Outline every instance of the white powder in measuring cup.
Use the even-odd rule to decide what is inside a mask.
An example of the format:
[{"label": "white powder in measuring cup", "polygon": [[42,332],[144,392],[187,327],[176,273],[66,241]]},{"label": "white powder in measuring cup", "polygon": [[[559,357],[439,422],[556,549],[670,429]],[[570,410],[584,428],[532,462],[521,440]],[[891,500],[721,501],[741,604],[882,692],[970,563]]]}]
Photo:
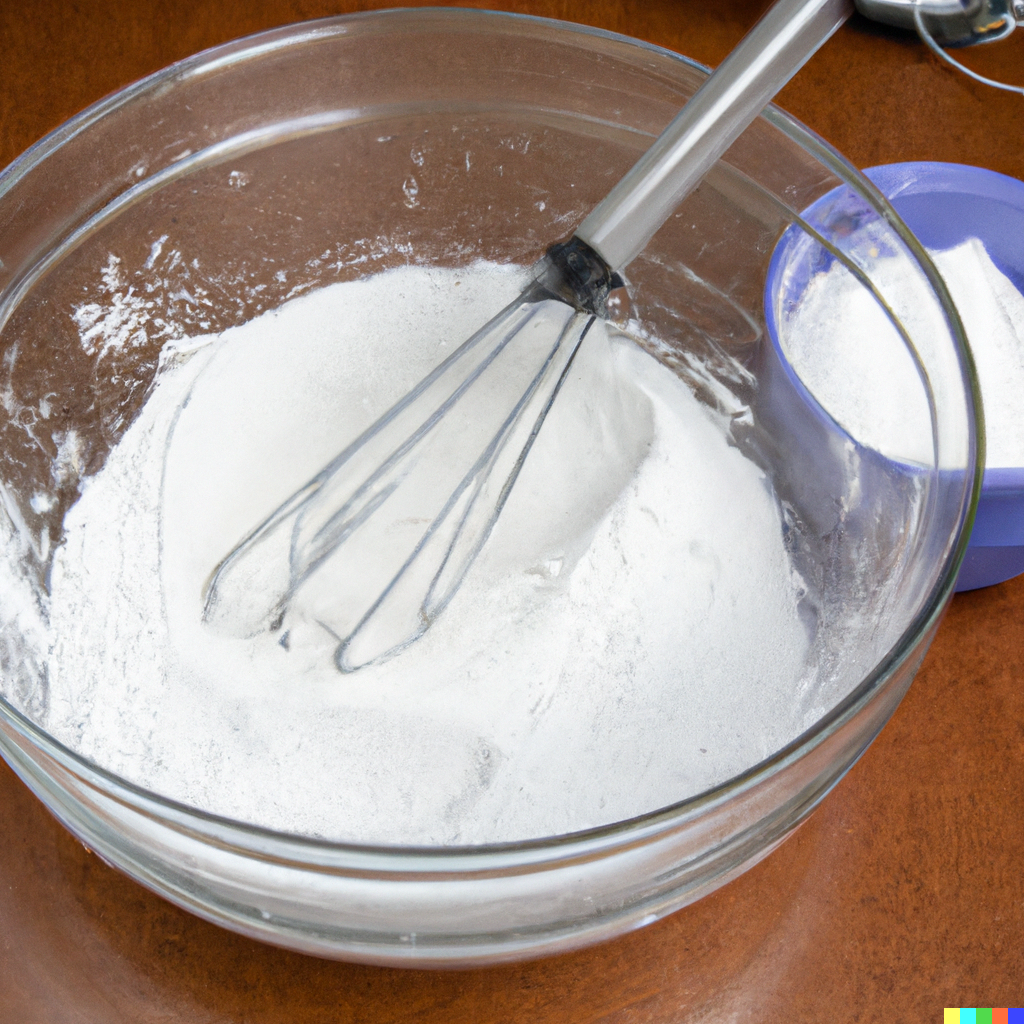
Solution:
[{"label": "white powder in measuring cup", "polygon": [[727,442],[724,428],[675,375],[624,336],[603,327],[591,332],[483,552],[448,608],[420,640],[386,662],[343,675],[334,666],[335,637],[311,627],[286,650],[270,632],[244,640],[215,633],[201,622],[203,587],[217,563],[255,525],[412,386],[443,356],[518,293],[524,277],[513,268],[481,264],[460,271],[409,267],[310,294],[239,328],[170,350],[145,407],[70,512],[52,570],[50,703],[44,726],[79,753],[136,783],[205,810],[273,828],[350,841],[403,844],[451,844],[514,840],[573,831],[638,815],[694,794],[760,761],[804,728],[796,699],[809,642],[797,610],[802,587],[784,548],[779,512],[761,471]]},{"label": "white powder in measuring cup", "polygon": [[[837,262],[811,280],[798,305],[782,324],[781,346],[792,367],[824,409],[858,441],[890,457],[928,464],[933,452],[930,419],[924,389],[905,344],[875,298]],[[1021,414],[1021,397],[1024,393],[1024,296],[995,265],[976,237],[948,250],[929,252],[960,314],[976,366],[985,417],[987,449],[986,464],[989,468],[1024,467],[1024,418]],[[913,308],[913,282],[906,278],[909,268],[906,259],[880,258],[870,270],[880,292],[899,308]],[[929,323],[928,317],[937,315],[937,310],[923,310],[918,318],[905,317],[911,338],[925,338],[929,331],[945,331],[941,322]]]}]

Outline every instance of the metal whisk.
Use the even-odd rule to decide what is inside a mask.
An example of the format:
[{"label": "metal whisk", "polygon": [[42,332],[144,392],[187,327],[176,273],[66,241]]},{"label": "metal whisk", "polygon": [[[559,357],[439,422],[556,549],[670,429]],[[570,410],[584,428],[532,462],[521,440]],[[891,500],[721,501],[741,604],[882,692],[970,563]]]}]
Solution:
[{"label": "metal whisk", "polygon": [[490,533],[575,356],[595,318],[606,316],[608,296],[622,282],[616,272],[630,263],[687,194],[772,97],[850,14],[853,0],[779,0],[696,93],[648,151],[586,219],[569,241],[553,245],[533,269],[531,283],[519,298],[473,336],[246,537],[216,567],[205,594],[204,617],[209,624],[243,635],[278,629],[287,644],[286,614],[299,589],[312,587],[338,598],[320,622],[337,637],[336,664],[346,672],[391,656],[421,636],[449,603]]}]

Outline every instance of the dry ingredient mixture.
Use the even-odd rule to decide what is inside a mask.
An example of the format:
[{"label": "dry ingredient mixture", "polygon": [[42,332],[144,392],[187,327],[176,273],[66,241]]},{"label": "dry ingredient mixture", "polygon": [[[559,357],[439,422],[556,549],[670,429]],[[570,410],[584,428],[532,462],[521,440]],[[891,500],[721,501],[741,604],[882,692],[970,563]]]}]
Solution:
[{"label": "dry ingredient mixture", "polygon": [[41,724],[76,751],[128,779],[192,806],[269,827],[333,839],[396,844],[468,844],[561,834],[635,816],[689,796],[758,762],[805,728],[795,696],[806,671],[810,638],[797,610],[803,587],[787,556],[776,502],[761,471],[728,442],[726,426],[674,374],[624,335],[604,326],[590,333],[490,539],[449,607],[420,640],[391,660],[342,676],[332,662],[337,639],[310,621],[285,649],[269,631],[244,640],[214,632],[202,622],[202,591],[213,569],[245,534],[520,290],[523,271],[481,263],[461,270],[408,267],[308,294],[239,328],[168,347],[148,403],[68,514],[51,575],[49,704]]},{"label": "dry ingredient mixture", "polygon": [[[891,457],[926,464],[932,461],[932,427],[923,386],[905,343],[876,299],[837,262],[811,280],[800,303],[784,323],[780,341],[791,366],[822,406],[858,441]],[[949,250],[929,252],[945,282],[963,321],[978,375],[986,424],[987,468],[1024,467],[1024,418],[1020,413],[1024,384],[1024,296],[992,261],[980,240],[972,238]],[[906,259],[879,258],[871,271],[882,295],[895,300],[894,308],[916,308],[919,318],[906,318],[911,338],[927,338],[929,331],[945,336],[942,322],[930,326],[927,318],[939,312],[912,301],[914,285]]]}]

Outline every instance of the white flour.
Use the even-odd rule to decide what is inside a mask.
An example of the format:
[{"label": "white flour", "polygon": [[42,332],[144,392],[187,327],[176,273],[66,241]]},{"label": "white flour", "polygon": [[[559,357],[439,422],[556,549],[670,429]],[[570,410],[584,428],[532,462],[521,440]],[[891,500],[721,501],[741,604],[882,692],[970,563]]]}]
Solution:
[{"label": "white flour", "polygon": [[[876,300],[837,262],[811,281],[800,304],[784,322],[780,340],[788,361],[818,401],[856,440],[891,457],[928,464],[932,456],[932,435],[925,393],[906,346]],[[929,252],[960,313],[975,362],[983,401],[987,446],[986,465],[991,468],[1024,466],[1024,418],[1021,414],[1021,397],[1024,393],[1024,296],[992,262],[979,239],[970,239],[950,250]],[[900,299],[897,309],[912,295],[906,261],[883,257],[871,269],[883,296]],[[925,315],[920,321],[907,321],[911,337],[925,338],[930,330],[943,331],[941,324],[930,327]]]},{"label": "white flour", "polygon": [[678,378],[625,337],[602,329],[591,332],[489,541],[452,603],[421,640],[383,664],[342,675],[332,663],[336,639],[311,627],[287,650],[268,632],[247,640],[221,635],[201,623],[202,589],[215,565],[246,533],[424,375],[440,358],[519,291],[523,276],[511,268],[477,265],[462,272],[411,267],[320,290],[222,335],[177,345],[169,353],[147,404],[69,514],[52,573],[50,699],[42,724],[75,750],[138,784],[214,813],[303,834],[374,843],[450,844],[513,840],[568,832],[634,816],[685,798],[758,762],[802,730],[796,698],[809,644],[797,610],[801,589],[783,546],[779,513],[761,472],[726,441],[724,429]]}]

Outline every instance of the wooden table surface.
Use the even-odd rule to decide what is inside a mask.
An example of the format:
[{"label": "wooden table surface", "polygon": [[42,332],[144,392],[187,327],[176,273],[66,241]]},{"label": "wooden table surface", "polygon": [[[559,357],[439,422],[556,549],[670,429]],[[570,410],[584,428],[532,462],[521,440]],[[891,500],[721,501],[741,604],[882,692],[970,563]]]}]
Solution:
[{"label": "wooden table surface", "polygon": [[[710,897],[644,930],[587,951],[515,966],[459,972],[423,972],[368,968],[313,959],[259,945],[189,916],[108,868],[61,829],[0,762],[0,1021],[4,1024],[221,1024],[341,1024],[345,1022],[560,1022],[940,1022],[943,1006],[1024,1006],[1024,582],[1024,578],[955,598],[910,694],[876,743],[798,833],[760,865]],[[12,0],[0,5],[0,165],[99,97],[180,58],[232,38],[281,24],[385,4],[322,0]],[[778,101],[861,166],[916,158],[971,163],[1024,178],[1024,98],[979,86],[941,66],[914,38],[855,18],[834,37],[784,91]],[[761,0],[723,4],[694,0],[489,0],[486,6],[579,21],[649,40],[715,65],[761,13]],[[1005,42],[960,54],[977,69],[1024,85],[1024,30]]]}]

